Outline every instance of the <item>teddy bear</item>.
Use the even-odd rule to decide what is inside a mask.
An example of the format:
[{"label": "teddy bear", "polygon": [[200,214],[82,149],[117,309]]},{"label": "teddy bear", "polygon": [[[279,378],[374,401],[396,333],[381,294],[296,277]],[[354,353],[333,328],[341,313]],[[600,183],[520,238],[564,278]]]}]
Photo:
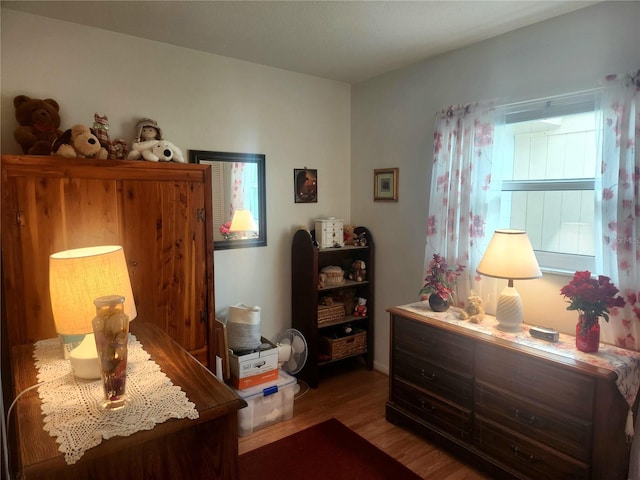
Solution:
[{"label": "teddy bear", "polygon": [[25,154],[36,155],[49,155],[53,143],[63,132],[59,129],[61,121],[59,114],[59,105],[54,99],[34,99],[24,95],[19,95],[14,98],[15,117],[20,126],[14,131],[14,136]]},{"label": "teddy bear", "polygon": [[363,247],[367,245],[366,232],[361,233],[355,237],[354,241],[354,245]]},{"label": "teddy bear", "polygon": [[366,298],[358,297],[357,299],[357,303],[354,309],[353,316],[356,317],[365,317],[367,312],[367,306],[366,304],[367,300]]},{"label": "teddy bear", "polygon": [[86,125],[76,124],[62,134],[53,144],[51,148],[51,155],[54,155],[69,158],[91,158],[106,159],[108,155],[107,151],[100,143],[94,131]]},{"label": "teddy bear", "polygon": [[185,163],[185,160],[181,151],[181,150],[170,142],[165,140],[149,140],[147,141],[134,143],[130,154],[135,152],[139,154],[138,158],[143,157],[141,158],[148,161],[159,162],[157,161],[168,162],[173,161],[179,163]]},{"label": "teddy bear", "polygon": [[109,120],[107,116],[94,113],[94,119],[93,128],[100,143],[108,152],[107,159],[126,159],[128,148],[126,140],[121,139],[111,140],[109,134]]},{"label": "teddy bear", "polygon": [[355,245],[356,240],[355,227],[356,226],[350,225],[346,225],[343,228],[344,245]]},{"label": "teddy bear", "polygon": [[482,298],[475,292],[473,290],[467,300],[464,310],[460,312],[460,318],[464,320],[469,320],[473,323],[480,323],[484,318],[485,313],[483,305]]},{"label": "teddy bear", "polygon": [[351,270],[349,274],[349,279],[359,282],[365,281],[366,277],[366,263],[362,260],[355,260],[351,266]]}]

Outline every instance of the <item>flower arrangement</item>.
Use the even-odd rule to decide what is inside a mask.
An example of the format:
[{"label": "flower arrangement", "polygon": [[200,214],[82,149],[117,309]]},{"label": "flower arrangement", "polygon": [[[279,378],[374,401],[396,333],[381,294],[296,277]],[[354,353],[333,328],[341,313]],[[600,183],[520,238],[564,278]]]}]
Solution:
[{"label": "flower arrangement", "polygon": [[439,254],[434,254],[430,262],[425,279],[425,284],[419,292],[423,300],[433,293],[438,295],[444,300],[448,300],[451,296],[453,292],[452,287],[454,287],[458,277],[466,267],[458,264],[455,268],[449,268],[443,257]]},{"label": "flower arrangement", "polygon": [[616,294],[620,292],[611,281],[609,277],[600,275],[597,279],[591,277],[590,271],[579,271],[574,274],[573,279],[560,290],[560,294],[567,298],[569,305],[566,310],[576,310],[583,314],[586,320],[583,329],[589,329],[597,320],[601,316],[608,322],[609,320],[609,309],[616,307],[623,307],[626,303],[624,299]]},{"label": "flower arrangement", "polygon": [[228,221],[220,226],[219,231],[222,236],[226,240],[233,238],[234,234],[230,232],[231,221]]}]

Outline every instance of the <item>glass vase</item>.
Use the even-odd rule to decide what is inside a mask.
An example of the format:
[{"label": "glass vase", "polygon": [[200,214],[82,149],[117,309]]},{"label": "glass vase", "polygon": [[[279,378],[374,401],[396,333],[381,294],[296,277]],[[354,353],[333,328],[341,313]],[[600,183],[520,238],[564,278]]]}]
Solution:
[{"label": "glass vase", "polygon": [[101,373],[104,397],[101,404],[104,409],[114,410],[122,408],[128,403],[126,391],[127,348],[129,328],[129,318],[124,312],[124,297],[116,295],[95,298],[96,316],[92,322]]},{"label": "glass vase", "polygon": [[592,316],[584,313],[580,313],[578,322],[576,326],[576,348],[581,351],[589,353],[594,353],[598,351],[600,338],[600,327],[597,316]]}]

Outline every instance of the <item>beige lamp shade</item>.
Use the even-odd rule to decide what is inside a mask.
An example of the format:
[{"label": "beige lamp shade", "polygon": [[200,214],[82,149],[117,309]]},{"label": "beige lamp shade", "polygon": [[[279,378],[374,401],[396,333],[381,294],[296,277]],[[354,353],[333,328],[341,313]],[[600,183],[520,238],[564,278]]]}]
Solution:
[{"label": "beige lamp shade", "polygon": [[256,232],[258,229],[254,219],[249,209],[237,209],[234,213],[230,227],[228,231],[235,232]]},{"label": "beige lamp shade", "polygon": [[476,270],[481,274],[491,277],[515,280],[521,280],[538,278],[542,276],[540,269],[527,233],[521,230],[496,230]]},{"label": "beige lamp shade", "polygon": [[96,313],[93,301],[98,297],[109,295],[122,295],[125,299],[125,311],[131,322],[137,314],[124,252],[122,246],[111,246],[88,247],[63,251],[50,255],[49,268],[49,283],[50,299],[56,330],[59,335],[76,335],[92,333],[92,321]]}]

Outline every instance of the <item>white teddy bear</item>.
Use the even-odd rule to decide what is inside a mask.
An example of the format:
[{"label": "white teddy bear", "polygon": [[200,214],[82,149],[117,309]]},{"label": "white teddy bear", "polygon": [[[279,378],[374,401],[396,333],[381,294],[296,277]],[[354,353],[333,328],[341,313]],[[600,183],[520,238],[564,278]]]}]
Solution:
[{"label": "white teddy bear", "polygon": [[166,162],[173,161],[179,163],[186,163],[181,150],[170,142],[165,140],[149,140],[147,141],[139,142],[132,144],[132,152],[130,152],[129,158],[138,158],[142,157],[144,160],[156,162],[161,161]]}]

